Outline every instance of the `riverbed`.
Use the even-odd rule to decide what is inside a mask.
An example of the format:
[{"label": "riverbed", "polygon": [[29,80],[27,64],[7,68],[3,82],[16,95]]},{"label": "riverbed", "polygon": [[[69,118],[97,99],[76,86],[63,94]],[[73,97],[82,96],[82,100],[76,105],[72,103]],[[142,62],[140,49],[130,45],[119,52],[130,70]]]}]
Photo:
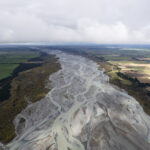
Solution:
[{"label": "riverbed", "polygon": [[[72,55],[59,51],[51,51],[47,53],[56,55],[59,59],[62,69],[50,76],[50,83],[46,83],[53,89],[43,99],[35,103],[30,104],[27,108],[17,115],[14,121],[16,133],[16,138],[7,145],[5,149],[16,150],[130,150],[150,150],[150,117],[145,114],[139,103],[125,92],[109,84],[109,78],[104,74],[103,70],[99,70],[97,64],[93,61],[83,57]],[[22,118],[23,122],[20,121]]]}]

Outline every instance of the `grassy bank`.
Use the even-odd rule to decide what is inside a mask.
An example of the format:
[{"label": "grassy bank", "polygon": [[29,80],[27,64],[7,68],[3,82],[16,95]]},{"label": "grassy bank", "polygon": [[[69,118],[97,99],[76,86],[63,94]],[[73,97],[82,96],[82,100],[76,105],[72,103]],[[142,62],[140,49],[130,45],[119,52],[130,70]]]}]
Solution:
[{"label": "grassy bank", "polygon": [[[42,57],[42,62],[41,66],[31,69],[21,72],[12,80],[11,85],[11,94],[9,99],[4,101],[0,103],[0,111],[1,109],[0,118],[0,140],[4,143],[6,143],[13,139],[15,136],[13,121],[14,118],[17,114],[21,112],[21,110],[25,108],[29,102],[34,102],[39,100],[45,96],[50,89],[45,88],[46,83],[49,81],[49,75],[55,72],[60,69],[60,65],[57,61],[57,57],[56,59],[55,56],[51,55],[46,55]],[[31,60],[33,61],[37,61],[36,58],[35,60]],[[40,59],[39,57],[38,60]]]}]

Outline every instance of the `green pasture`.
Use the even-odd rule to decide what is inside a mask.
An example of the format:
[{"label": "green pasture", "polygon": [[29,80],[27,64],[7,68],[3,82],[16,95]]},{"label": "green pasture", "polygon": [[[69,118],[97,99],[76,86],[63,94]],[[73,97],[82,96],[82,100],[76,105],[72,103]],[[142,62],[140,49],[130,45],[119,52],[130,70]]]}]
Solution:
[{"label": "green pasture", "polygon": [[8,51],[0,50],[0,80],[5,78],[11,75],[11,74],[16,67],[18,67],[19,64],[27,61],[32,58],[38,57],[39,56],[39,52],[29,50],[19,51]]}]

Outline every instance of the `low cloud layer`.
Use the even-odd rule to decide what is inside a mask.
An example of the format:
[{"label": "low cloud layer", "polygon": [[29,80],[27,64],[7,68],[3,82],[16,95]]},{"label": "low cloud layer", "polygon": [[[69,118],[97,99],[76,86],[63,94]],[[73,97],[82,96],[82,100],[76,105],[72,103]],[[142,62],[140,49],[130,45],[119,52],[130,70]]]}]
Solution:
[{"label": "low cloud layer", "polygon": [[108,0],[0,0],[0,42],[39,42],[62,43],[79,43],[77,42],[84,43],[150,43],[150,10],[149,8],[150,4],[149,0]]}]

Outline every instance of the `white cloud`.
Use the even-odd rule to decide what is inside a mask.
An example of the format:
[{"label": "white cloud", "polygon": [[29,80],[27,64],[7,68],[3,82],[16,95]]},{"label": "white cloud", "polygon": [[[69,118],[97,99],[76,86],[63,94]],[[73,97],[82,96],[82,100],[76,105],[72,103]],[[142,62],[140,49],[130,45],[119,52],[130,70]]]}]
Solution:
[{"label": "white cloud", "polygon": [[150,8],[149,10],[150,1],[148,0],[107,0],[0,0],[0,42],[27,42],[31,41],[36,42],[47,41],[52,43],[59,42],[82,42],[105,43],[150,43],[150,23],[149,19],[150,15]]}]

